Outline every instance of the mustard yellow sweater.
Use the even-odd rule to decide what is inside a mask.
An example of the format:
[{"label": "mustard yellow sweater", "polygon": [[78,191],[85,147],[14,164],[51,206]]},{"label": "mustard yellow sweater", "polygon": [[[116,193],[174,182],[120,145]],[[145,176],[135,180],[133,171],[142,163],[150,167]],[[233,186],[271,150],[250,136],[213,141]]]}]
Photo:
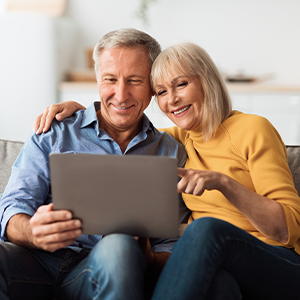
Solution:
[{"label": "mustard yellow sweater", "polygon": [[233,111],[230,117],[220,125],[214,137],[208,142],[204,142],[199,128],[192,131],[187,131],[174,127],[162,129],[185,145],[188,156],[185,168],[204,170],[212,170],[224,173],[236,180],[252,191],[279,202],[283,206],[289,232],[289,239],[285,245],[266,237],[254,228],[245,216],[238,210],[217,190],[207,191],[201,196],[183,194],[183,198],[187,206],[192,212],[189,222],[198,218],[208,216],[218,218],[228,222],[248,232],[268,244],[284,246],[290,248],[295,248],[296,252],[300,255],[300,199],[294,187],[292,176],[289,169],[286,157],[286,149],[279,134],[268,120],[260,116],[241,113],[237,111]]}]

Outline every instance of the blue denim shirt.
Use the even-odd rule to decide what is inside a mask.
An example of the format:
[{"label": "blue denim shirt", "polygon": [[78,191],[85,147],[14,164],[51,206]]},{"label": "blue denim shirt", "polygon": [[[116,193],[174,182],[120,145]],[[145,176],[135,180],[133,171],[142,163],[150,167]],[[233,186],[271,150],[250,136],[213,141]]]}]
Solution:
[{"label": "blue denim shirt", "polygon": [[[12,173],[0,203],[0,239],[6,242],[5,231],[7,223],[12,216],[16,214],[23,213],[32,216],[36,211],[39,206],[51,203],[52,201],[49,165],[49,160],[48,158],[50,153],[77,153],[110,154],[123,155],[119,146],[105,131],[99,128],[96,112],[100,107],[100,102],[95,102],[85,111],[79,111],[71,117],[66,119],[61,122],[53,121],[51,130],[41,135],[31,134],[25,143],[19,155],[12,168]],[[186,153],[183,145],[167,134],[159,132],[152,124],[144,114],[143,119],[143,128],[141,132],[131,140],[124,154],[125,155],[147,155],[170,156],[177,157],[179,167],[184,166],[186,159]],[[102,237],[98,235],[81,235],[71,247],[78,252],[82,248],[91,249]],[[151,239],[151,243],[154,251],[163,251],[170,252],[176,240],[172,239]],[[180,195],[179,199],[180,203],[180,222],[189,213]]]}]

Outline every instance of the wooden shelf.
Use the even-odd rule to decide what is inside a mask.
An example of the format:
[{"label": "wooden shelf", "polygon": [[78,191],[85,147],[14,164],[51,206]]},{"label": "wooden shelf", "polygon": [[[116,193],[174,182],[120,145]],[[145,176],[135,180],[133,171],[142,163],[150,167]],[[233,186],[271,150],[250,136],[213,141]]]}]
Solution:
[{"label": "wooden shelf", "polygon": [[[256,83],[227,83],[227,86],[230,93],[300,93],[300,86],[276,85],[271,85]],[[94,82],[64,82],[60,83],[58,87],[59,91],[66,91],[70,90],[75,91],[98,91],[97,84]]]}]

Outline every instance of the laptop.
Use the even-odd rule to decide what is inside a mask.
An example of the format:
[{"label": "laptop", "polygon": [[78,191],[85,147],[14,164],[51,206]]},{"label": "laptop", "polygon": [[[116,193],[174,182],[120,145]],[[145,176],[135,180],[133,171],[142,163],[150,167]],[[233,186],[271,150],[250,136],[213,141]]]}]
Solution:
[{"label": "laptop", "polygon": [[179,236],[179,208],[177,188],[178,177],[177,172],[177,159],[172,157],[129,155],[122,156],[118,155],[81,154],[65,153],[67,154],[50,154],[51,187],[54,209],[58,210],[65,209],[73,212],[73,217],[81,220],[83,234],[92,234],[105,235],[113,233],[121,233],[143,237],[162,238]]}]

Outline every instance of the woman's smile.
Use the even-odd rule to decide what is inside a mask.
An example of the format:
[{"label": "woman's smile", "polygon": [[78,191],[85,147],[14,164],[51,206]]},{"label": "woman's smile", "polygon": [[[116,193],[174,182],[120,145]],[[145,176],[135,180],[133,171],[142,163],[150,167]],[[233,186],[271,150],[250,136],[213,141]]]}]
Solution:
[{"label": "woman's smile", "polygon": [[172,113],[176,116],[178,116],[182,114],[182,113],[187,111],[191,106],[192,105],[188,105],[182,108],[180,108],[177,110],[172,111]]}]

